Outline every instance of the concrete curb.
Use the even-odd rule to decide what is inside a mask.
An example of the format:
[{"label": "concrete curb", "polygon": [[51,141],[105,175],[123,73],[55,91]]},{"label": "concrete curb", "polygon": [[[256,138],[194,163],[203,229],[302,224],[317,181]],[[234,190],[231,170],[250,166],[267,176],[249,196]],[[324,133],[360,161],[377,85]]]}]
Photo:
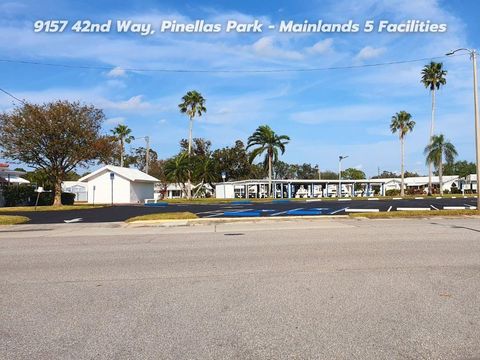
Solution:
[{"label": "concrete curb", "polygon": [[327,219],[345,219],[350,217],[347,215],[326,215],[322,216],[301,216],[267,217],[254,217],[232,218],[219,218],[215,219],[209,218],[205,218],[182,220],[143,220],[127,223],[127,227],[133,227],[137,225],[143,226],[147,225],[168,227],[183,226],[210,225],[214,224],[237,223],[249,223],[272,222],[280,222],[304,220],[312,220],[321,221]]}]

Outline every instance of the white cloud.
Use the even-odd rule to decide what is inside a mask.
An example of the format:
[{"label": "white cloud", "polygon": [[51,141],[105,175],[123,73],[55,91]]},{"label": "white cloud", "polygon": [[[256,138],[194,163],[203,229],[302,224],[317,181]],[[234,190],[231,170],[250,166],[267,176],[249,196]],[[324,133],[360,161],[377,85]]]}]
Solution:
[{"label": "white cloud", "polygon": [[302,54],[296,51],[285,50],[276,46],[275,46],[273,37],[267,37],[263,37],[256,41],[252,46],[253,49],[256,54],[263,56],[277,58],[282,58],[292,60],[299,60],[303,58]]},{"label": "white cloud", "polygon": [[109,118],[104,122],[109,125],[114,125],[123,124],[125,122],[125,118],[123,117],[111,117],[113,118]]},{"label": "white cloud", "polygon": [[314,54],[324,54],[329,52],[332,50],[333,40],[332,38],[328,38],[323,40],[319,41],[312,46],[306,49],[307,52]]},{"label": "white cloud", "polygon": [[152,105],[148,102],[142,101],[143,95],[137,95],[132,97],[127,100],[120,101],[102,100],[102,106],[107,109],[124,110],[142,110],[150,108]]},{"label": "white cloud", "polygon": [[348,122],[368,122],[377,121],[380,119],[389,119],[395,108],[390,106],[376,105],[349,105],[347,106],[326,107],[313,110],[298,112],[292,114],[291,118],[296,122],[304,124],[312,124]]},{"label": "white cloud", "polygon": [[370,59],[378,57],[384,54],[386,50],[386,49],[382,47],[380,48],[376,48],[369,46],[365,46],[365,47],[361,49],[355,57],[355,59],[361,61]]},{"label": "white cloud", "polygon": [[107,73],[107,76],[110,77],[122,77],[126,75],[126,70],[120,67],[115,67]]}]

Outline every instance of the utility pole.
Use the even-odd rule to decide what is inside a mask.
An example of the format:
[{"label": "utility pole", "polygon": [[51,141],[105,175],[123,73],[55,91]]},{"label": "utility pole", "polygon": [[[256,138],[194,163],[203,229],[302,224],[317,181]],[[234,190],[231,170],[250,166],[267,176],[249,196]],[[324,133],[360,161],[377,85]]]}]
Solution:
[{"label": "utility pole", "polygon": [[342,197],[342,191],[341,174],[341,161],[349,157],[347,156],[339,156],[339,175],[338,173],[339,181],[339,185],[338,190],[337,197]]},{"label": "utility pole", "polygon": [[475,49],[471,49],[461,48],[448,53],[445,55],[452,55],[458,51],[467,51],[470,55],[472,61],[473,69],[473,85],[474,107],[475,134],[476,154],[476,181],[477,207],[477,211],[480,211],[480,160],[480,132],[479,113],[478,102],[477,65],[476,61],[477,59],[477,52]]},{"label": "utility pole", "polygon": [[147,175],[149,172],[149,168],[150,156],[149,151],[150,153],[150,147],[149,136],[145,136],[146,146],[146,164],[145,168]]}]

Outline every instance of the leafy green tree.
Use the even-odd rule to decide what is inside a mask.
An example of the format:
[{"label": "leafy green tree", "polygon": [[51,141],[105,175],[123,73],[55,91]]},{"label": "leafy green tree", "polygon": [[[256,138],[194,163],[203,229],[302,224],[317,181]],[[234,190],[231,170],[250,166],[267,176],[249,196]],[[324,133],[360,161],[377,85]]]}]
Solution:
[{"label": "leafy green tree", "polygon": [[194,195],[194,198],[198,196],[204,188],[204,184],[209,184],[214,189],[214,183],[218,181],[218,176],[216,173],[216,168],[215,163],[212,157],[208,156],[199,156],[194,158],[193,171],[193,176],[196,183],[197,190]]},{"label": "leafy green tree", "polygon": [[318,165],[312,166],[311,164],[305,163],[300,165],[296,165],[296,178],[299,179],[307,179],[311,180],[320,178],[319,177],[319,170]]},{"label": "leafy green tree", "polygon": [[281,161],[278,161],[273,164],[273,175],[274,179],[295,179],[296,175],[296,170],[289,164],[285,162]]},{"label": "leafy green tree", "polygon": [[364,172],[358,169],[352,168],[348,168],[344,170],[342,170],[342,178],[344,179],[353,180],[357,180],[366,179],[366,176]]},{"label": "leafy green tree", "polygon": [[[211,141],[201,138],[194,138],[192,143],[191,154],[191,155],[198,156],[209,156],[211,153]],[[188,152],[189,142],[187,139],[182,139],[180,142],[180,148],[182,152]]]},{"label": "leafy green tree", "polygon": [[453,144],[446,140],[445,141],[444,135],[440,134],[441,135],[435,135],[433,136],[430,144],[425,148],[424,152],[426,156],[427,163],[431,163],[435,166],[438,171],[439,176],[440,194],[443,195],[443,160],[445,159],[448,163],[452,163],[457,155],[457,152]]},{"label": "leafy green tree", "polygon": [[[134,149],[133,149],[132,153],[125,158],[125,163],[129,165],[133,165],[142,172],[146,170],[146,147],[139,147]],[[149,165],[150,165],[158,160],[158,156],[157,152],[152,149],[149,149]]]},{"label": "leafy green tree", "polygon": [[[193,121],[196,116],[200,116],[207,111],[205,104],[206,101],[200,93],[194,90],[192,91],[188,91],[182,98],[182,102],[178,105],[180,112],[188,115],[190,121],[189,124],[189,129],[188,152],[188,156],[190,156],[192,151],[192,143]],[[188,192],[187,197],[191,199],[191,177],[189,174],[188,179]]]},{"label": "leafy green tree", "polygon": [[54,206],[61,206],[61,184],[72,170],[78,167],[86,166],[94,161],[108,156],[112,151],[112,144],[109,138],[101,134],[101,129],[105,116],[101,110],[89,105],[83,105],[77,102],[57,101],[41,105],[27,104],[14,108],[11,112],[0,114],[0,147],[3,151],[4,157],[20,161],[35,169],[42,169],[51,183],[54,191]]},{"label": "leafy green tree", "polygon": [[386,178],[384,179],[394,178],[398,178],[399,176],[399,175],[393,172],[387,171],[384,170],[381,174],[370,177],[373,179]]},{"label": "leafy green tree", "polygon": [[[434,136],[435,108],[435,97],[436,91],[440,89],[442,85],[446,85],[446,79],[447,71],[443,69],[443,63],[438,63],[433,61],[423,67],[421,74],[421,82],[424,86],[430,90],[432,98],[431,107],[431,118],[430,135],[429,139],[431,144],[432,137]],[[429,170],[429,187],[428,185],[429,196],[431,193],[432,185],[431,181],[432,171],[432,164],[430,163],[428,164]]]},{"label": "leafy green tree", "polygon": [[285,151],[285,146],[290,140],[289,136],[285,135],[278,135],[267,125],[260,125],[248,139],[247,150],[252,147],[257,146],[250,154],[250,162],[252,162],[256,157],[265,153],[265,157],[264,164],[267,169],[268,167],[269,193],[270,197],[272,193],[272,164],[278,160],[278,150],[280,150],[283,155]]},{"label": "leafy green tree", "polygon": [[404,182],[404,147],[405,137],[409,132],[413,131],[415,125],[415,121],[412,120],[412,115],[404,111],[400,111],[395,114],[391,119],[390,129],[393,134],[398,132],[401,146],[401,188],[400,195],[403,196],[405,195]]},{"label": "leafy green tree", "polygon": [[[321,172],[321,179],[330,180],[338,180],[338,173],[333,171],[327,170]],[[343,175],[343,172],[342,173]]]},{"label": "leafy green tree", "polygon": [[129,144],[133,139],[134,141],[134,136],[131,135],[131,129],[127,126],[123,124],[118,124],[114,129],[110,131],[120,144],[120,166],[124,168],[124,163],[125,143]]},{"label": "leafy green tree", "polygon": [[184,186],[190,177],[191,173],[191,160],[188,154],[183,152],[172,158],[167,160],[165,164],[165,173],[166,179],[170,182],[174,183],[179,184],[185,194],[188,194],[188,189]]},{"label": "leafy green tree", "polygon": [[228,180],[242,180],[250,178],[258,178],[259,172],[249,161],[249,155],[242,140],[237,140],[233,147],[225,147],[214,151],[212,155],[215,164],[218,181],[221,181],[221,173],[225,172]]},{"label": "leafy green tree", "polygon": [[[476,164],[473,162],[468,162],[464,160],[463,161],[459,161],[451,163],[448,163],[444,165],[443,174],[446,175],[457,175],[461,177],[464,177],[470,174],[475,174],[476,172]],[[436,175],[438,175],[438,172],[436,172]]]}]

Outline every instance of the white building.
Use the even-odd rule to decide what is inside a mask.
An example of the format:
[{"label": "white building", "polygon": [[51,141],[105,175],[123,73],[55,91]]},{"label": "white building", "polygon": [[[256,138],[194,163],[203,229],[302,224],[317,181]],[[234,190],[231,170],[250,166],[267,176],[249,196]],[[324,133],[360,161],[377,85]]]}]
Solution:
[{"label": "white building", "polygon": [[113,202],[115,204],[144,203],[145,199],[154,199],[154,186],[159,180],[137,169],[134,169],[108,165],[97,170],[79,179],[79,182],[83,182],[87,183],[88,203],[95,204],[109,204]]},{"label": "white building", "polygon": [[62,183],[62,192],[72,193],[75,194],[75,202],[84,202],[88,201],[88,184],[84,182],[76,181],[65,181],[63,182]]}]

